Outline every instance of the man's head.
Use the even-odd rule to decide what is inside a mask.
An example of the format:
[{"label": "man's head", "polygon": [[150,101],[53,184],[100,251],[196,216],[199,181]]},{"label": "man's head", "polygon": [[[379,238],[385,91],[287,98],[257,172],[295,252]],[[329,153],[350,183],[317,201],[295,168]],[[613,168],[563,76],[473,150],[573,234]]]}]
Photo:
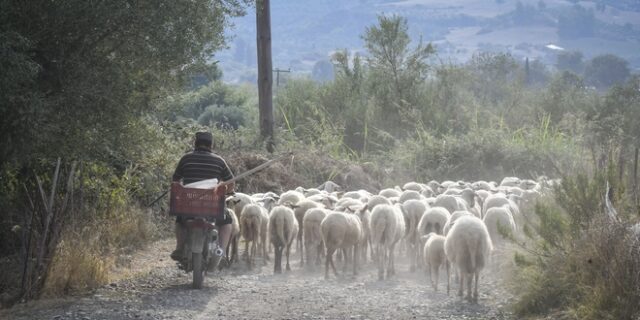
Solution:
[{"label": "man's head", "polygon": [[211,133],[207,132],[197,132],[195,136],[195,144],[194,142],[195,147],[203,147],[211,150],[213,138]]}]

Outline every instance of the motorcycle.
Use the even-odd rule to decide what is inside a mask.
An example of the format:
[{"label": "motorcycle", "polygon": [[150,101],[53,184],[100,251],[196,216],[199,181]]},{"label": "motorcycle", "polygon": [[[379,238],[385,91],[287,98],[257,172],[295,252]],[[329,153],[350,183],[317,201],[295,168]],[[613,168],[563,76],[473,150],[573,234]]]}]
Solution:
[{"label": "motorcycle", "polygon": [[192,286],[195,290],[202,288],[204,277],[208,271],[215,270],[224,254],[224,250],[218,245],[218,232],[214,223],[208,220],[212,218],[222,218],[225,204],[225,188],[203,189],[187,188],[177,181],[171,184],[170,207],[169,214],[184,218],[182,223],[181,235],[185,241],[182,250],[183,255],[178,263],[178,267],[186,272],[193,272]]}]

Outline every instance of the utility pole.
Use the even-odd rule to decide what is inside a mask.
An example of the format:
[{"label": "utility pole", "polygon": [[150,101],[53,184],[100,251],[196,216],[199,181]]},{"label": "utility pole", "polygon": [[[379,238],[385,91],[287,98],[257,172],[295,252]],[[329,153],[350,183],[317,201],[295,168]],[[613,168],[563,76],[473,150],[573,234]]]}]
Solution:
[{"label": "utility pole", "polygon": [[291,72],[290,69],[288,69],[286,70],[277,68],[272,71],[276,73],[276,86],[278,87],[279,85],[280,73],[289,73]]},{"label": "utility pole", "polygon": [[270,0],[256,0],[257,52],[258,74],[259,104],[259,117],[261,138],[266,142],[266,147],[268,152],[273,153],[275,144],[274,139],[274,122],[272,98],[272,64],[271,41]]}]

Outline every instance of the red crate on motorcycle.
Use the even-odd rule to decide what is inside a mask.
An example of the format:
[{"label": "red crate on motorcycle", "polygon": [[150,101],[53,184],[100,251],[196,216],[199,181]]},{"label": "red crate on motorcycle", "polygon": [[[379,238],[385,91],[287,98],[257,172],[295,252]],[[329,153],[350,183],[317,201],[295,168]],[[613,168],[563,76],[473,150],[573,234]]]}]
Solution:
[{"label": "red crate on motorcycle", "polygon": [[204,189],[188,188],[184,187],[180,182],[173,182],[171,186],[170,195],[170,215],[189,217],[202,217],[222,219],[225,208],[225,188]]}]

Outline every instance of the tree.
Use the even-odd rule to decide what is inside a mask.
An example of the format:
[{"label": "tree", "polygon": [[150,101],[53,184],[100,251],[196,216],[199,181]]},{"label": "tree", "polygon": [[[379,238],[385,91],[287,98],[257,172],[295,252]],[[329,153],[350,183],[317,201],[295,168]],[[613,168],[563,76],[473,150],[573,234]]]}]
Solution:
[{"label": "tree", "polygon": [[629,77],[630,73],[627,61],[617,56],[610,54],[606,54],[604,55],[600,55],[595,57],[588,62],[585,68],[585,79],[588,84],[601,88],[605,88],[624,82]]},{"label": "tree", "polygon": [[408,34],[408,26],[406,18],[395,15],[388,16],[379,15],[377,25],[366,28],[365,33],[362,37],[365,42],[365,47],[369,55],[367,61],[372,73],[372,89],[376,96],[376,100],[384,119],[380,124],[389,131],[397,133],[402,124],[402,113],[406,107],[414,107],[416,103],[416,90],[419,84],[424,80],[429,69],[426,59],[436,52],[431,43],[425,45],[421,39],[414,48],[410,47],[411,40]]},{"label": "tree", "polygon": [[514,58],[509,53],[501,53],[481,52],[473,55],[468,64],[474,78],[472,86],[476,95],[482,99],[495,103],[500,100],[507,94],[509,90],[508,86],[517,78],[518,64]]},{"label": "tree", "polygon": [[[229,0],[159,1],[87,1],[79,0],[59,1],[37,0],[32,1],[0,0],[0,33],[3,71],[0,75],[0,124],[2,128],[0,167],[11,161],[27,163],[34,159],[61,156],[68,158],[104,157],[118,153],[118,148],[127,148],[126,144],[115,143],[119,132],[142,114],[153,109],[158,98],[172,91],[184,89],[195,74],[201,73],[212,53],[225,45],[224,28],[229,25],[229,17],[242,14],[244,1]],[[9,72],[4,72],[4,66],[8,66]]]},{"label": "tree", "polygon": [[329,81],[334,79],[334,74],[333,65],[329,61],[325,60],[320,60],[314,64],[311,77],[316,81],[323,82]]},{"label": "tree", "polygon": [[582,73],[584,67],[583,58],[583,54],[579,51],[563,51],[557,55],[557,60],[556,67],[560,70],[566,70],[578,74]]}]

